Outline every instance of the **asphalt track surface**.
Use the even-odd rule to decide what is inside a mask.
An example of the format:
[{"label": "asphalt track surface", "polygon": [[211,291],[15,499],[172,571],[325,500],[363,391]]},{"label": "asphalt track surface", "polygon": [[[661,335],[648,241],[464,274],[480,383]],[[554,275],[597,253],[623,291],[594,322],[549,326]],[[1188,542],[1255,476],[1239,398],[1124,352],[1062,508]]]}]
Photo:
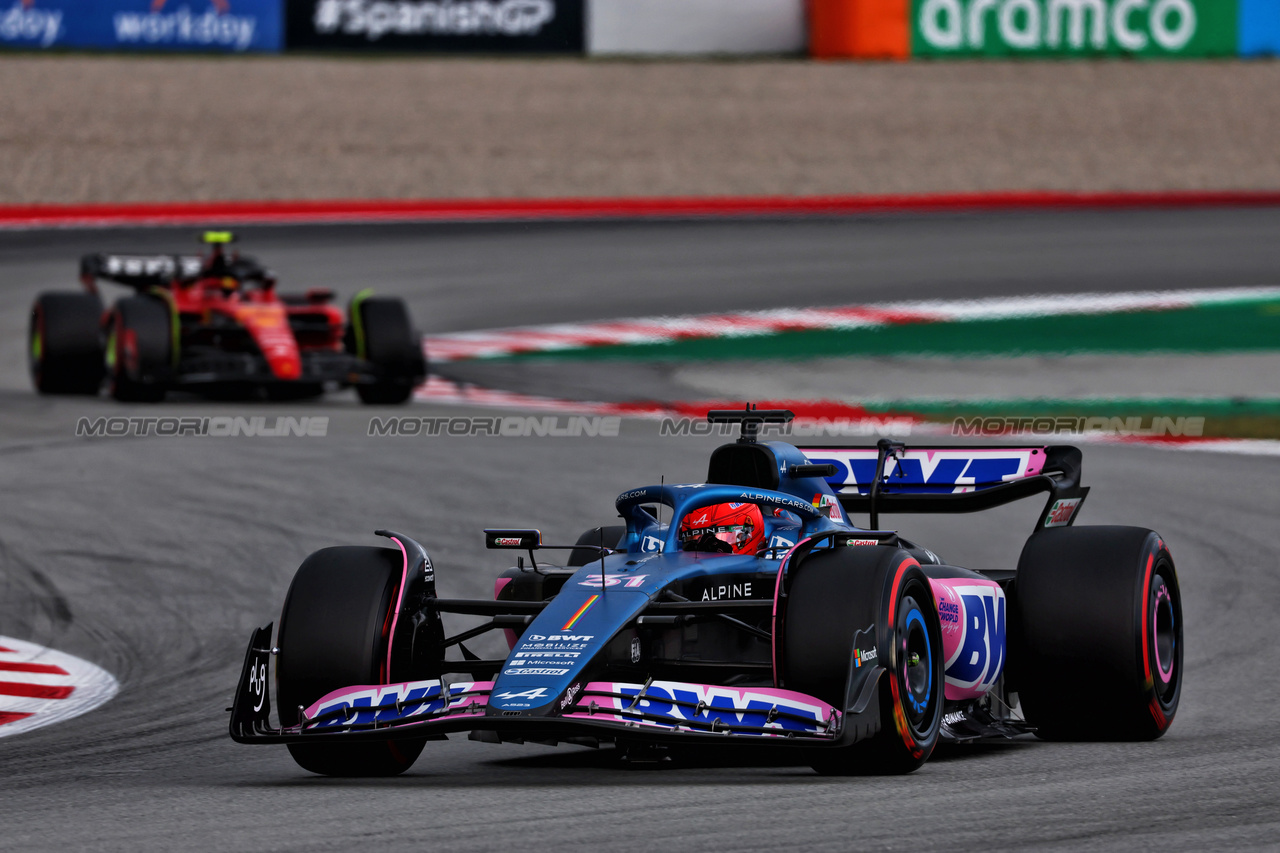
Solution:
[{"label": "asphalt track surface", "polygon": [[[191,238],[183,231],[0,234],[0,287],[10,310],[0,314],[0,632],[77,654],[110,670],[122,682],[119,697],[89,716],[0,741],[0,850],[201,848],[247,850],[447,849],[451,851],[634,849],[754,850],[967,849],[1032,846],[1067,849],[1274,849],[1280,825],[1280,747],[1272,736],[1280,717],[1280,652],[1272,631],[1279,602],[1280,460],[1116,447],[1088,447],[1084,477],[1094,488],[1080,522],[1152,526],[1164,535],[1176,559],[1184,596],[1187,652],[1182,710],[1166,738],[1143,744],[1048,744],[1034,740],[947,750],[910,777],[825,779],[802,767],[695,765],[644,771],[619,767],[611,751],[449,741],[430,744],[410,774],[391,780],[356,781],[319,778],[297,769],[282,748],[238,746],[225,737],[226,714],[250,630],[275,618],[294,568],[309,551],[334,543],[376,543],[370,531],[383,526],[417,535],[434,554],[442,595],[487,596],[504,561],[479,547],[481,526],[540,526],[549,542],[610,519],[617,492],[660,479],[700,479],[711,440],[662,438],[653,422],[628,421],[616,439],[369,438],[368,415],[348,394],[310,405],[172,401],[156,407],[125,407],[103,400],[39,399],[27,389],[22,350],[26,306],[38,290],[72,283],[77,253],[94,249],[166,250]],[[407,296],[427,332],[674,312],[994,294],[1275,284],[1280,278],[1279,211],[1256,210],[692,224],[253,229],[244,242],[290,281],[351,291],[366,284]],[[74,438],[79,416],[157,414],[329,415],[325,438]],[[890,518],[953,562],[980,567],[1013,565],[1032,518],[1030,507],[1014,506],[979,516]],[[460,412],[419,405],[413,414]]]}]

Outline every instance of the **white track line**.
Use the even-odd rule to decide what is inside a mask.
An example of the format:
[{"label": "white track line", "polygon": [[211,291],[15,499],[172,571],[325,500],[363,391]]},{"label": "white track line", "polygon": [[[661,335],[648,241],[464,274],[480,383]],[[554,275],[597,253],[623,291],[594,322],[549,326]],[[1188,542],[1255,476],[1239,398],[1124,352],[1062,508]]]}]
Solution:
[{"label": "white track line", "polygon": [[1137,442],[1147,446],[1171,450],[1209,452],[1238,455],[1280,457],[1280,440],[1260,439],[1201,439],[1196,441],[1168,442],[1157,441]]},{"label": "white track line", "polygon": [[114,697],[120,686],[111,674],[93,664],[65,653],[20,640],[0,636],[0,737],[9,736],[67,720],[93,710]]}]

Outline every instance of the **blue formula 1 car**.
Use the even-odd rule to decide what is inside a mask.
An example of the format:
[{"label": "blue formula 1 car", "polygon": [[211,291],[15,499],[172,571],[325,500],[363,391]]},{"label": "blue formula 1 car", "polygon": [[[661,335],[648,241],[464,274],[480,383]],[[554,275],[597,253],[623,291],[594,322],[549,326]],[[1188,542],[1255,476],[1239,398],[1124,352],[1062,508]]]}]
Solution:
[{"label": "blue formula 1 car", "polygon": [[[938,743],[1031,733],[1047,739],[1154,739],[1168,730],[1179,702],[1183,658],[1180,596],[1172,558],[1160,535],[1137,527],[1072,527],[1088,489],[1080,485],[1081,453],[1067,446],[909,448],[887,439],[870,448],[796,446],[757,439],[762,424],[789,421],[791,412],[749,410],[710,412],[710,421],[742,424],[740,440],[713,451],[706,483],[640,487],[620,494],[614,504],[626,526],[594,528],[581,536],[563,567],[538,559],[548,549],[536,530],[486,530],[487,547],[528,552],[529,560],[499,575],[494,600],[442,599],[435,594],[433,564],[424,548],[405,534],[379,530],[395,547],[334,547],[315,552],[302,563],[286,596],[274,644],[271,624],[253,633],[231,712],[230,735],[239,743],[286,744],[299,766],[315,773],[343,776],[394,775],[411,766],[429,740],[464,731],[480,741],[619,745],[626,754],[650,756],[685,745],[769,749],[825,773],[904,773],[922,766]],[[1015,568],[977,571],[949,565],[933,552],[877,525],[880,512],[970,512],[1046,492],[1049,498]],[[481,660],[464,642],[491,629],[505,631],[510,652],[502,659]],[[449,635],[443,622],[450,613],[482,617],[483,624]],[[272,723],[269,681],[274,658],[278,725]],[[848,522],[850,512],[870,513],[869,530]]]}]

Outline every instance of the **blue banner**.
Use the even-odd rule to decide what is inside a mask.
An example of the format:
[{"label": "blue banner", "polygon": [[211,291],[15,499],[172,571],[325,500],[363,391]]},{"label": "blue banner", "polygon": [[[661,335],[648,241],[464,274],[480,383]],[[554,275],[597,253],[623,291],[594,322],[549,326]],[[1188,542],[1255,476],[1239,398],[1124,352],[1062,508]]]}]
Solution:
[{"label": "blue banner", "polygon": [[7,8],[0,4],[0,46],[25,49],[78,48],[112,50],[211,52],[279,52],[283,45],[283,0],[11,0]]},{"label": "blue banner", "polygon": [[1242,56],[1280,55],[1280,0],[1240,0],[1240,20],[1239,51]]}]

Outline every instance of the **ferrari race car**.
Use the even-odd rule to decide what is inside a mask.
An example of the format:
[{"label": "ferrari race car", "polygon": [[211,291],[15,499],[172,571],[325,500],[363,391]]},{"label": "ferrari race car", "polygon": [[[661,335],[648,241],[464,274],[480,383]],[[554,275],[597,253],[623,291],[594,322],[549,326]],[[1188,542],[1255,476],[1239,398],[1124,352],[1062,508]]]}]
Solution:
[{"label": "ferrari race car", "polygon": [[[206,256],[90,254],[80,259],[84,292],[44,292],[34,302],[29,327],[29,367],[36,390],[44,394],[97,394],[105,377],[116,400],[142,402],[160,401],[170,389],[225,393],[262,389],[274,400],[320,395],[327,388],[353,386],[365,403],[405,402],[427,374],[423,349],[404,302],[362,291],[352,298],[346,315],[332,304],[333,291],[316,287],[303,293],[278,293],[274,275],[251,258],[224,250],[235,238],[228,232],[206,232],[202,239],[211,249]],[[100,280],[130,287],[135,291],[105,310],[97,287]]]},{"label": "ferrari race car", "polygon": [[[1170,549],[1153,530],[1113,526],[1073,527],[1088,489],[1080,485],[1081,452],[1070,446],[911,447],[886,439],[874,447],[803,447],[759,439],[760,425],[790,420],[790,411],[711,411],[711,422],[741,423],[741,438],[712,452],[706,483],[630,488],[614,501],[624,526],[592,528],[580,537],[563,567],[539,559],[549,549],[536,529],[485,530],[486,547],[528,553],[497,578],[493,601],[438,598],[433,564],[423,546],[401,533],[379,530],[395,547],[331,547],[304,560],[286,595],[274,644],[269,624],[251,638],[231,711],[230,736],[243,744],[285,744],[301,768],[341,776],[393,775],[410,767],[428,742],[462,730],[485,742],[614,743],[625,756],[662,754],[686,745],[763,749],[826,773],[906,773],[921,767],[939,743],[1034,734],[1049,740],[1158,738],[1170,727],[1179,702],[1183,655],[1180,594]],[[975,571],[953,565],[894,531],[877,529],[880,512],[971,512],[1042,493],[1049,496],[1015,568]],[[506,657],[482,660],[464,642],[492,629],[506,632]],[[483,617],[484,623],[450,634],[442,618]],[[274,658],[278,725],[272,724],[269,682]],[[869,530],[848,521],[853,512],[870,513]]]}]

